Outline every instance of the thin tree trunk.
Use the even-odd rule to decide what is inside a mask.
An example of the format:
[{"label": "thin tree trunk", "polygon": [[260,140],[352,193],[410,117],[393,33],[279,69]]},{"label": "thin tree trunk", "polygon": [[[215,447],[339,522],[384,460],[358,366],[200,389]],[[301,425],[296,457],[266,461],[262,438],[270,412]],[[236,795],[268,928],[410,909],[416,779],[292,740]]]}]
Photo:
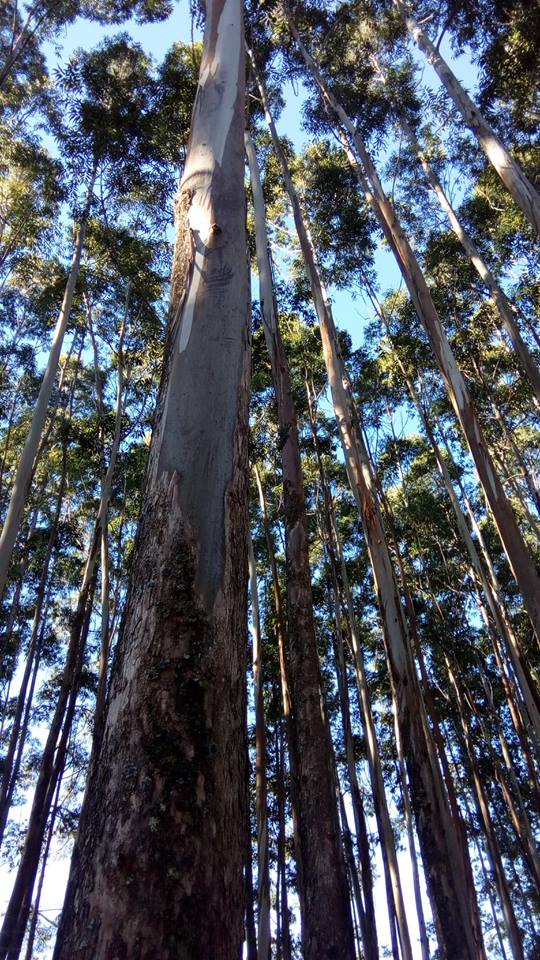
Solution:
[{"label": "thin tree trunk", "polygon": [[395,256],[417,313],[424,326],[447,390],[448,395],[464,434],[481,483],[491,508],[500,537],[522,596],[524,604],[540,643],[540,580],[487,448],[465,381],[459,369],[437,312],[424,276],[392,207],[385,195],[373,163],[352,121],[330,92],[315,62],[303,45],[292,20],[290,25],[304,59],[326,103],[336,115],[354,144],[365,171],[365,176],[347,142],[347,137],[342,133],[342,142],[361,187]]},{"label": "thin tree trunk", "polygon": [[[499,635],[502,639],[517,676],[521,689],[529,710],[533,715],[531,719],[535,728],[536,736],[540,736],[540,715],[536,709],[533,693],[522,665],[523,656],[519,648],[519,644],[506,613],[500,590],[494,588],[493,577],[491,582],[486,574],[455,491],[450,474],[436,439],[432,427],[416,389],[396,350],[392,347],[394,357],[404,378],[408,390],[436,459],[437,465],[456,518],[458,530],[465,545],[475,572],[480,582]],[[392,343],[389,324],[385,312],[377,299],[370,290],[370,297]],[[483,541],[472,510],[468,510],[481,546]],[[488,561],[488,571],[494,573],[491,561],[484,550],[484,556]],[[446,452],[451,456],[448,447]]]},{"label": "thin tree trunk", "polygon": [[[429,940],[428,939],[425,921],[415,840],[411,807],[410,803],[405,760],[402,748],[399,727],[396,721],[395,726],[396,743],[398,748],[398,765],[399,779],[404,810],[410,861],[413,879],[413,886],[417,920],[418,920],[419,935],[422,960],[430,960]],[[398,717],[395,711],[394,718]]]},{"label": "thin tree trunk", "polygon": [[522,850],[522,854],[533,885],[536,887],[536,894],[540,897],[540,856],[533,834],[528,814],[524,804],[515,769],[510,757],[509,747],[503,732],[498,716],[494,715],[493,719],[498,730],[498,738],[504,763],[504,768],[501,763],[498,755],[492,745],[485,723],[476,706],[470,691],[465,687],[467,702],[480,727],[483,738],[483,747],[488,749],[495,772],[495,778],[499,784],[517,840]]},{"label": "thin tree trunk", "polygon": [[118,955],[167,960],[238,960],[243,942],[246,815],[247,485],[247,419],[249,367],[249,280],[246,254],[243,133],[245,61],[242,0],[207,0],[202,60],[187,158],[176,204],[177,223],[167,345],[126,611],[110,688],[107,714],[99,756],[89,781],[55,953],[56,960],[99,960]]},{"label": "thin tree trunk", "polygon": [[[519,689],[511,662],[505,659],[500,640],[489,617],[483,601],[475,575],[475,571],[471,569],[471,578],[475,586],[479,610],[490,637],[496,662],[515,733],[518,739],[526,763],[530,781],[530,786],[533,797],[532,801],[537,815],[540,815],[540,786],[532,753],[531,745],[537,756],[539,752],[534,731],[531,727],[527,708]],[[529,733],[527,728],[529,723]]]},{"label": "thin tree trunk", "polygon": [[264,331],[271,364],[278,413],[283,479],[283,502],[287,574],[288,636],[288,660],[292,715],[291,731],[297,743],[291,758],[291,775],[296,780],[298,800],[298,828],[303,869],[300,890],[303,952],[307,960],[334,955],[345,958],[354,956],[354,941],[344,861],[341,845],[331,765],[327,753],[328,735],[321,709],[321,682],[313,610],[307,517],[297,425],[288,365],[277,320],[266,232],[266,217],[262,188],[253,144],[248,134],[246,144],[254,202],[257,258]]},{"label": "thin tree trunk", "polygon": [[11,558],[18,532],[21,518],[32,478],[34,465],[42,437],[49,402],[56,377],[65,332],[70,316],[72,303],[79,272],[97,168],[95,164],[90,176],[83,213],[78,228],[78,234],[63,300],[54,333],[47,364],[34,410],[29,431],[19,460],[9,504],[0,539],[0,599],[3,595],[6,586]]},{"label": "thin tree trunk", "polygon": [[276,737],[276,789],[278,830],[277,847],[277,868],[280,894],[277,909],[279,920],[280,934],[277,945],[282,955],[282,960],[291,960],[291,940],[286,867],[286,827],[285,794],[285,756],[283,724],[280,722]]},{"label": "thin tree trunk", "polygon": [[268,816],[267,805],[267,757],[262,662],[262,651],[256,565],[251,535],[248,542],[249,552],[249,568],[252,612],[253,644],[253,676],[255,711],[256,779],[257,849],[257,947],[260,960],[270,960],[270,890]]},{"label": "thin tree trunk", "polygon": [[515,160],[505,147],[462,86],[436,47],[411,14],[404,0],[393,0],[395,5],[415,42],[435,71],[446,91],[468,127],[474,135],[486,156],[537,235],[540,235],[540,197]]},{"label": "thin tree trunk", "polygon": [[308,408],[323,495],[326,533],[331,561],[334,556],[339,565],[341,582],[345,599],[344,607],[348,620],[349,638],[355,666],[358,692],[366,741],[366,750],[382,856],[393,955],[400,957],[396,936],[398,931],[404,954],[410,941],[394,837],[385,791],[383,773],[360,639],[342,546],[337,527],[332,501],[328,487],[318,439],[314,409],[308,387]]},{"label": "thin tree trunk", "polygon": [[[121,440],[125,378],[123,348],[127,324],[130,291],[128,286],[123,319],[119,334],[117,352],[117,387],[113,437],[108,466],[101,479],[101,507],[98,521],[100,528],[101,575],[101,607],[100,652],[98,680],[95,709],[93,739],[90,766],[98,755],[105,722],[105,709],[110,641],[110,628],[109,615],[110,611],[109,580],[110,569],[109,556],[109,527],[108,518],[113,482]],[[100,384],[97,345],[90,320],[89,326],[94,352],[98,414],[102,420],[106,416]]]},{"label": "thin tree trunk", "polygon": [[33,951],[42,893],[50,848],[54,832],[57,814],[59,807],[59,797],[63,778],[59,777],[54,801],[50,817],[47,834],[42,856],[41,868],[36,893],[32,907],[31,916],[25,954],[25,960],[33,960]]},{"label": "thin tree trunk", "polygon": [[[276,622],[276,631],[278,646],[282,703],[285,722],[290,769],[298,769],[298,758],[291,759],[297,748],[296,739],[292,730],[292,705],[289,678],[289,667],[286,652],[287,632],[274,546],[268,520],[266,500],[258,467],[254,464],[253,469],[257,487],[271,575]],[[298,887],[302,885],[302,864],[299,834],[299,800],[296,779],[290,775],[290,797],[292,813],[294,844]]]},{"label": "thin tree trunk", "polygon": [[[507,956],[496,907],[495,899],[493,895],[493,885],[488,873],[485,863],[477,831],[474,830],[473,839],[477,852],[485,885],[487,895],[501,952],[501,956],[502,960],[507,960]],[[473,824],[473,816],[467,796],[463,781],[459,774],[458,766],[450,746],[454,768],[458,779],[461,784],[462,789],[461,794],[464,804],[468,823]]]},{"label": "thin tree trunk", "polygon": [[254,911],[253,862],[250,803],[250,781],[251,777],[249,752],[246,745],[246,766],[247,770],[246,781],[246,807],[248,822],[245,839],[246,843],[245,860],[245,938],[246,960],[258,960],[258,945]]},{"label": "thin tree trunk", "polygon": [[[361,869],[363,898],[358,894],[357,899],[360,928],[364,953],[366,960],[378,960],[379,953],[373,893],[373,880],[370,857],[368,833],[363,802],[356,770],[356,763],[351,721],[347,673],[345,663],[343,639],[339,615],[339,591],[336,568],[331,559],[334,587],[334,598],[332,602],[335,625],[334,650],[335,666],[340,706],[349,784],[357,844]],[[350,871],[354,889],[357,884],[357,873],[353,858]],[[343,829],[348,831],[346,814],[344,820],[342,815]]]}]

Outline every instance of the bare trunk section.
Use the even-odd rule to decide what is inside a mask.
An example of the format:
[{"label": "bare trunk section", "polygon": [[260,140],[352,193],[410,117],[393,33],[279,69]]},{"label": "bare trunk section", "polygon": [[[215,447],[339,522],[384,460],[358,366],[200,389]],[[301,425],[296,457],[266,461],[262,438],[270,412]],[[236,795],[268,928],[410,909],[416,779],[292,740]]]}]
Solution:
[{"label": "bare trunk section", "polygon": [[[367,826],[363,801],[357,774],[350,710],[347,672],[345,663],[343,639],[339,615],[339,593],[337,579],[337,571],[333,568],[334,582],[335,652],[335,665],[340,705],[340,709],[344,740],[350,793],[361,872],[363,898],[358,890],[357,897],[359,921],[363,947],[366,960],[378,960],[379,953],[373,892],[373,883]],[[353,858],[351,870],[352,877],[356,878],[357,873]],[[346,814],[344,820],[344,829],[348,828]]]},{"label": "bare trunk section", "polygon": [[[360,639],[342,546],[337,527],[332,500],[328,486],[318,438],[313,401],[308,389],[308,401],[310,420],[324,503],[324,522],[330,562],[340,569],[335,571],[345,597],[338,591],[339,600],[348,619],[348,637],[355,665],[357,686],[365,735],[368,764],[385,878],[385,885],[393,952],[399,956],[396,939],[399,929],[401,940],[407,941],[408,931],[394,837],[385,791],[382,767]],[[372,879],[368,848],[362,834],[361,818],[355,825],[359,847],[365,903],[365,913],[367,925],[373,922],[371,915],[372,903],[371,889]],[[376,929],[368,934],[368,942],[377,946]],[[370,946],[365,945],[366,957]]]},{"label": "bare trunk section", "polygon": [[270,896],[269,851],[267,798],[267,759],[262,664],[262,650],[256,565],[251,536],[248,543],[249,551],[249,567],[252,613],[253,641],[253,676],[255,711],[256,777],[257,849],[257,900],[258,904],[257,923],[257,946],[259,960],[270,960]]},{"label": "bare trunk section", "polygon": [[291,754],[291,772],[298,798],[298,829],[302,866],[300,889],[303,953],[307,960],[321,960],[334,957],[354,958],[354,941],[344,860],[341,846],[331,764],[328,754],[328,733],[321,705],[321,682],[313,612],[307,519],[297,424],[288,365],[277,321],[266,231],[266,215],[256,156],[251,139],[246,136],[246,149],[249,163],[255,214],[257,259],[260,287],[260,298],[265,337],[270,359],[278,412],[283,478],[283,503],[286,538],[288,634],[287,655],[292,714],[290,728],[297,747]]},{"label": "bare trunk section", "polygon": [[176,204],[176,235],[167,346],[124,623],[112,676],[100,753],[89,782],[55,954],[56,960],[106,960],[112,958],[179,960],[239,960],[243,939],[246,807],[247,453],[247,419],[249,368],[249,282],[246,252],[243,133],[245,73],[242,0],[207,0],[204,44],[188,154]]},{"label": "bare trunk section", "polygon": [[283,725],[281,722],[276,733],[276,789],[277,811],[277,827],[278,831],[277,846],[277,922],[276,947],[277,960],[291,960],[291,941],[286,869],[286,827],[285,804],[285,757]]},{"label": "bare trunk section", "polygon": [[455,75],[436,47],[418,23],[412,16],[404,0],[393,0],[394,4],[401,16],[415,42],[435,71],[446,91],[468,127],[476,138],[483,151],[516,203],[532,226],[538,236],[540,233],[540,197],[515,160],[503,144],[459,82]]},{"label": "bare trunk section", "polygon": [[83,213],[79,225],[77,238],[63,300],[54,333],[47,364],[32,417],[29,432],[17,468],[10,500],[0,539],[0,599],[4,593],[8,576],[10,562],[32,476],[34,464],[41,440],[49,402],[57,372],[64,337],[69,319],[83,251],[93,188],[97,171],[95,165],[90,176]]},{"label": "bare trunk section", "polygon": [[[320,278],[310,237],[305,226],[284,153],[268,108],[264,88],[258,83],[274,146],[291,203],[296,227],[320,325],[323,351],[348,474],[361,517],[374,575],[388,661],[397,699],[414,806],[432,906],[442,935],[442,950],[453,960],[482,957],[481,935],[477,928],[466,891],[465,872],[460,844],[448,810],[447,802],[428,727],[412,657],[407,627],[400,601],[375,492],[368,456],[357,427],[338,346],[330,304]],[[409,934],[400,942],[404,956],[411,957]]]},{"label": "bare trunk section", "polygon": [[437,312],[424,276],[391,204],[387,199],[372,161],[352,121],[330,92],[315,62],[302,43],[295,25],[291,22],[291,28],[306,63],[322,95],[324,101],[335,114],[355,146],[365,172],[360,167],[342,131],[342,142],[361,187],[394,254],[418,316],[423,324],[445,384],[448,395],[465,437],[480,480],[492,512],[500,537],[533,627],[540,642],[540,579],[503,488],[484,439],[479,421],[464,380]]},{"label": "bare trunk section", "polygon": [[[94,719],[94,729],[90,765],[92,765],[98,753],[105,722],[105,709],[110,640],[109,553],[109,522],[108,518],[112,487],[121,440],[125,379],[123,347],[128,317],[129,299],[129,286],[128,288],[123,319],[120,329],[116,353],[117,361],[117,383],[113,438],[107,469],[102,473],[100,509],[98,519],[100,531],[101,601],[100,652],[98,680]],[[100,383],[97,344],[90,320],[89,326],[94,351],[98,415],[103,419],[105,411]]]},{"label": "bare trunk section", "polygon": [[59,801],[62,782],[62,777],[59,777],[54,801],[49,821],[45,843],[42,856],[41,866],[35,898],[32,907],[25,954],[25,960],[33,960],[34,943],[39,915],[39,911],[50,849],[56,823],[56,819],[60,803]]}]

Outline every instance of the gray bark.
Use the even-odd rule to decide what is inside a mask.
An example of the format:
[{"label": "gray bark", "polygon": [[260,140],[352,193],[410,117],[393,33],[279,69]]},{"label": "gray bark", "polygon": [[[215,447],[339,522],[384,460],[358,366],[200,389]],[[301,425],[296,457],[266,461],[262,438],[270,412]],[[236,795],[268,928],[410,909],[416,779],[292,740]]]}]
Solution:
[{"label": "gray bark", "polygon": [[125,616],[112,676],[100,753],[89,781],[55,953],[56,960],[106,960],[115,956],[132,960],[240,960],[243,939],[246,818],[247,470],[249,355],[249,282],[246,249],[244,177],[244,73],[243,3],[239,0],[207,0],[203,52],[187,157],[176,203],[176,234],[167,345]]}]

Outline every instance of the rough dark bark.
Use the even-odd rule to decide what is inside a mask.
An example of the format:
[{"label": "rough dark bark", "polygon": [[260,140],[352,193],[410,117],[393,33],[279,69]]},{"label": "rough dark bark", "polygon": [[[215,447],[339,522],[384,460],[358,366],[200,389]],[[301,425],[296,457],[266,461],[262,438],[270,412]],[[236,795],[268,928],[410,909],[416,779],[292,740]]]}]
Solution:
[{"label": "rough dark bark", "polygon": [[243,119],[244,115],[244,71],[243,6],[240,0],[207,0],[204,46],[187,159],[176,205],[177,230],[166,353],[124,623],[113,672],[101,749],[89,782],[55,954],[56,960],[201,960],[239,960],[243,941],[246,810],[247,491],[247,419],[249,368],[249,293],[245,222]]},{"label": "rough dark bark", "polygon": [[259,960],[269,960],[271,935],[270,924],[269,834],[268,829],[267,788],[267,753],[264,698],[262,652],[262,642],[259,609],[257,571],[252,540],[249,536],[249,567],[252,617],[253,679],[255,714],[255,782],[257,832],[257,945]]}]

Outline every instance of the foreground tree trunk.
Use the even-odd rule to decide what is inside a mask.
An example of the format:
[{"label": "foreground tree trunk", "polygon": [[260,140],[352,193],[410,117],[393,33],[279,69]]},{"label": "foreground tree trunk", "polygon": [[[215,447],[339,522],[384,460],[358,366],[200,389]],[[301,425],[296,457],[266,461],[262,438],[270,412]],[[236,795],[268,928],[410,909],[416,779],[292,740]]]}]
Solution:
[{"label": "foreground tree trunk", "polygon": [[415,42],[435,71],[449,96],[468,127],[476,138],[485,154],[516,203],[532,226],[538,236],[540,233],[540,197],[515,160],[500,140],[460,83],[457,78],[436,47],[419,24],[412,16],[404,0],[393,0],[395,5]]},{"label": "foreground tree trunk", "polygon": [[321,707],[321,682],[313,611],[307,518],[297,424],[288,365],[277,321],[267,239],[264,201],[253,143],[248,135],[246,142],[255,209],[256,243],[264,332],[270,359],[278,412],[283,478],[283,498],[286,541],[288,628],[287,655],[291,702],[291,734],[296,744],[291,756],[291,775],[295,781],[295,792],[298,798],[298,829],[302,870],[299,880],[303,950],[306,960],[354,957],[354,940],[343,852],[341,847],[332,770],[329,760],[327,727]]},{"label": "foreground tree trunk", "polygon": [[153,960],[239,960],[243,940],[246,795],[247,470],[247,414],[249,367],[249,292],[245,224],[243,117],[245,73],[242,0],[207,0],[204,45],[188,154],[176,204],[176,237],[166,353],[124,624],[114,668],[100,752],[89,781],[55,953],[56,960],[108,960],[113,957]]}]

